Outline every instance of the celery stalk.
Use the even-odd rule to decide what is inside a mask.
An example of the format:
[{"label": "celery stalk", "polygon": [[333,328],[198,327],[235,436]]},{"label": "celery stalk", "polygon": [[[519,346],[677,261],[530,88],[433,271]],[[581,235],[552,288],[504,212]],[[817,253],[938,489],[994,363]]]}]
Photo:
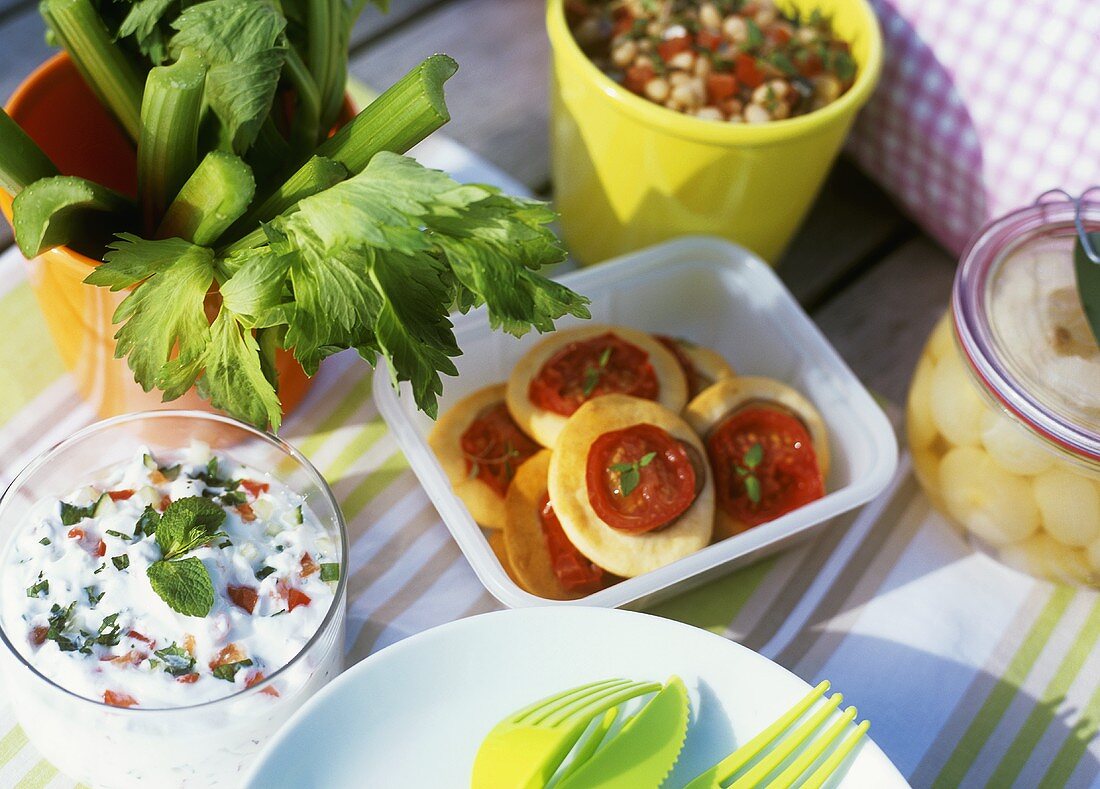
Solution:
[{"label": "celery stalk", "polygon": [[[267,222],[294,206],[298,202],[348,178],[348,170],[340,163],[324,157],[313,156],[293,175],[272,194],[261,203],[252,207],[235,225],[233,230],[242,232],[255,228],[260,222]],[[235,235],[230,231],[229,237]]]},{"label": "celery stalk", "polygon": [[384,150],[402,154],[446,123],[450,117],[444,101],[443,84],[457,71],[457,64],[449,56],[437,54],[426,59],[383,93],[333,136],[316,149],[315,154],[337,160],[353,174],[362,171],[377,152]]},{"label": "celery stalk", "polygon": [[156,233],[157,238],[177,237],[204,246],[212,245],[244,212],[254,196],[255,184],[251,170],[238,156],[222,151],[209,152],[183,186],[167,211]]},{"label": "celery stalk", "polygon": [[0,110],[0,189],[13,196],[18,195],[22,189],[38,179],[57,175],[58,171],[56,167],[45,153],[1,107]]},{"label": "celery stalk", "polygon": [[104,105],[111,110],[131,138],[137,142],[141,129],[141,114],[142,78],[136,66],[116,44],[90,0],[43,0],[41,11],[49,26],[71,58],[87,84],[99,97]]},{"label": "celery stalk", "polygon": [[286,73],[297,94],[297,108],[291,124],[292,146],[299,151],[309,151],[321,140],[322,130],[321,119],[320,95],[318,91],[318,85],[292,45],[287,51],[286,64]]},{"label": "celery stalk", "polygon": [[[83,240],[87,232],[97,226],[115,229],[123,227],[133,209],[133,204],[125,197],[102,185],[75,176],[54,176],[38,180],[25,187],[15,198],[13,205],[13,225],[17,244],[25,257],[32,258],[50,248],[61,245],[69,245],[76,240]],[[108,221],[96,216],[104,213],[115,214]]]},{"label": "celery stalk", "polygon": [[151,232],[161,220],[167,207],[196,167],[197,155],[197,142],[202,110],[206,67],[202,59],[192,51],[185,49],[176,63],[151,69],[147,77],[141,111],[141,132],[138,147],[138,186],[142,201],[143,221],[147,232]]},{"label": "celery stalk", "polygon": [[346,80],[347,66],[347,33],[344,16],[344,0],[313,0],[307,4],[308,64],[319,91],[320,111],[319,118],[322,130],[331,128],[338,114]]}]

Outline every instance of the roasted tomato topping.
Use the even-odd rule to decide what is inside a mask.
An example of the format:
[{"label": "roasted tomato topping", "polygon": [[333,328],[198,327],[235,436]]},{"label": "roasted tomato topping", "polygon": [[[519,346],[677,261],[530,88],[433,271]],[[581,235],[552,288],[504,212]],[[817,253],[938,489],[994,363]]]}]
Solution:
[{"label": "roasted tomato topping", "polygon": [[243,586],[227,585],[227,594],[233,603],[250,614],[252,614],[258,600],[258,594],[256,589],[248,586]]},{"label": "roasted tomato topping", "polygon": [[243,503],[245,504],[240,504],[235,507],[243,522],[252,522],[256,520],[256,516],[253,509],[249,503]]},{"label": "roasted tomato topping", "polygon": [[533,441],[516,425],[503,401],[489,405],[481,410],[471,422],[460,438],[460,446],[465,458],[467,471],[470,477],[481,480],[498,494],[503,497],[519,465],[539,450],[539,446]]},{"label": "roasted tomato topping", "polygon": [[697,495],[697,473],[687,447],[663,429],[651,424],[638,424],[624,429],[605,433],[594,441],[587,456],[586,482],[589,501],[598,516],[611,527],[631,533],[642,533],[665,527],[688,510]]},{"label": "roasted tomato topping", "polygon": [[823,496],[826,491],[809,432],[801,420],[781,407],[749,405],[732,413],[712,429],[707,439],[707,448],[716,483],[718,506],[730,516],[751,527],[769,521]]},{"label": "roasted tomato topping", "polygon": [[196,682],[199,678],[199,673],[190,673],[176,677],[176,682],[183,684],[192,684]]},{"label": "roasted tomato topping", "polygon": [[134,491],[131,489],[125,489],[121,490],[109,491],[108,494],[111,500],[114,501],[126,500],[130,498],[134,495]]},{"label": "roasted tomato topping", "polygon": [[248,657],[241,648],[235,643],[230,643],[220,651],[213,661],[208,664],[211,671],[223,665],[227,665],[241,662]]},{"label": "roasted tomato topping", "polygon": [[127,694],[110,690],[104,690],[103,699],[106,704],[117,707],[127,708],[135,706],[139,703],[135,698]]},{"label": "roasted tomato topping", "polygon": [[572,415],[584,402],[600,395],[618,393],[654,400],[659,397],[659,383],[646,351],[609,332],[592,338],[568,343],[547,360],[530,383],[528,396],[532,403],[542,408],[564,416]]},{"label": "roasted tomato topping", "polygon": [[553,571],[562,587],[569,592],[588,594],[597,591],[606,586],[607,574],[604,570],[589,560],[576,548],[565,533],[546,493],[543,498],[539,511],[540,523],[545,537]]}]

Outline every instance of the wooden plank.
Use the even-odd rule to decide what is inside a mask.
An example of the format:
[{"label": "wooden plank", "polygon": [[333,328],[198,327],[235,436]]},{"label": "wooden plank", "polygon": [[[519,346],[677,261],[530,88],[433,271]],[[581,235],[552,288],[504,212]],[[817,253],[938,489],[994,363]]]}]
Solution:
[{"label": "wooden plank", "polygon": [[389,0],[388,11],[384,13],[372,3],[368,4],[357,21],[351,35],[351,44],[353,52],[367,43],[428,9],[448,1],[449,0]]},{"label": "wooden plank", "polygon": [[918,233],[917,229],[899,212],[887,195],[846,159],[841,158],[833,169],[805,221],[777,266],[777,271],[797,298],[810,309],[824,302],[835,288],[883,255]]},{"label": "wooden plank", "polygon": [[461,68],[448,84],[447,93],[452,120],[444,132],[536,190],[545,184],[548,172],[547,109],[548,46],[543,28],[544,3],[539,0],[456,0],[432,9],[365,48],[352,60],[351,71],[359,79],[376,88],[386,88],[426,56],[439,51],[454,56]]},{"label": "wooden plank", "polygon": [[928,238],[921,236],[907,242],[880,262],[866,274],[812,313],[815,320],[861,380],[873,391],[897,403],[904,402],[909,381],[924,344],[934,324],[947,308],[957,260]]}]

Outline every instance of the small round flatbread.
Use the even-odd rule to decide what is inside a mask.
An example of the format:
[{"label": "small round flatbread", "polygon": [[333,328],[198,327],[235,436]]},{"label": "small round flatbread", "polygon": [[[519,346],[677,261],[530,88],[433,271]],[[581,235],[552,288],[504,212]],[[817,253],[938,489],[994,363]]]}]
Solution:
[{"label": "small round flatbread", "polygon": [[485,408],[505,400],[505,384],[497,384],[476,391],[461,400],[441,415],[430,432],[428,441],[450,482],[455,493],[467,507],[476,522],[487,528],[500,529],[504,528],[504,498],[493,488],[477,477],[471,477],[461,445],[462,436],[473,421]]},{"label": "small round flatbread", "polygon": [[540,508],[547,491],[547,483],[551,454],[550,450],[543,450],[530,458],[519,468],[508,490],[505,502],[506,516],[503,539],[511,565],[520,585],[531,593],[547,599],[564,600],[578,599],[586,594],[565,590],[554,571],[540,519]]},{"label": "small round flatbread", "polygon": [[[830,465],[830,451],[825,423],[817,409],[806,397],[782,382],[767,377],[739,376],[721,380],[704,390],[688,404],[683,415],[692,427],[705,442],[710,430],[733,412],[747,405],[774,403],[791,412],[801,420],[811,437],[816,458],[823,478],[827,477]],[[720,507],[715,506],[715,541],[743,532],[749,528],[746,524],[730,516]]]},{"label": "small round flatbread", "polygon": [[[676,413],[654,402],[624,395],[609,394],[587,402],[573,414],[561,432],[549,466],[548,489],[564,531],[577,548],[599,566],[619,576],[633,577],[669,564],[706,546],[710,540],[714,518],[714,488],[703,445],[691,427]],[[587,461],[590,448],[601,435],[639,424],[651,424],[663,429],[677,439],[695,448],[702,460],[703,485],[691,506],[673,524],[658,530],[637,534],[614,529],[597,516],[589,501],[586,480]]]},{"label": "small round flatbread", "polygon": [[680,350],[691,362],[699,381],[699,393],[709,386],[722,379],[736,377],[736,371],[726,359],[716,351],[688,340],[670,335],[663,335],[668,339],[675,343]]},{"label": "small round flatbread", "polygon": [[504,534],[503,530],[492,529],[485,532],[489,545],[497,559],[508,576],[516,585],[525,588],[515,572],[508,555],[505,543]]},{"label": "small round flatbread", "polygon": [[547,361],[564,346],[610,332],[645,351],[658,381],[658,402],[666,408],[679,413],[687,402],[687,382],[680,366],[673,354],[647,333],[626,327],[595,324],[587,324],[579,327],[557,331],[530,350],[514,367],[507,384],[507,404],[517,424],[528,434],[544,446],[552,448],[568,417],[542,408],[534,404],[528,396],[529,386]]}]

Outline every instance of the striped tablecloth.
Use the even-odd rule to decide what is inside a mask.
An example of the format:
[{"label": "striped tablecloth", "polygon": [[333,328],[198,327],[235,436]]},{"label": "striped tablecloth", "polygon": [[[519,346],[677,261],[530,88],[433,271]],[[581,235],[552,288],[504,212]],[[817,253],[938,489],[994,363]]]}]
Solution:
[{"label": "striped tablecloth", "polygon": [[[811,682],[827,677],[873,722],[872,735],[915,786],[1100,786],[1100,744],[1095,739],[1100,712],[1100,595],[1030,580],[970,551],[926,504],[905,461],[889,492],[858,515],[834,523],[811,542],[660,605],[652,611],[711,630],[762,652]],[[351,534],[348,634],[349,664],[417,631],[499,607],[469,569],[373,406],[371,372],[349,354],[328,359],[305,403],[287,419],[282,435],[302,450],[330,480],[346,514]],[[0,311],[6,330],[0,349],[0,490],[29,458],[95,418],[76,394],[57,357],[24,278],[21,258],[11,251],[0,258]],[[0,698],[0,787],[61,787],[73,784],[36,753]],[[508,183],[444,140],[422,157],[468,178]]]}]

